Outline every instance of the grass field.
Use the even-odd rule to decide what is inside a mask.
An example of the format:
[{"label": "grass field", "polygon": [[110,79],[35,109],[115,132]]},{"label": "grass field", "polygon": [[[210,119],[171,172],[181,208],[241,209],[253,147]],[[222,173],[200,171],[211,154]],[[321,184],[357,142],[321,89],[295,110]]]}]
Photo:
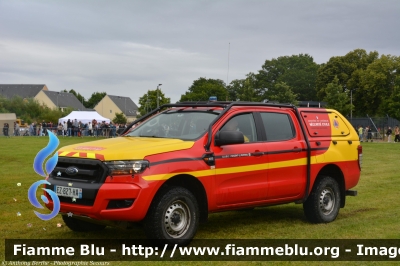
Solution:
[{"label": "grass field", "polygon": [[[400,156],[400,144],[394,143],[375,143],[363,143],[363,163],[361,179],[356,189],[359,195],[355,197],[347,197],[346,207],[340,210],[339,216],[334,222],[327,224],[311,224],[306,221],[303,214],[302,205],[291,204],[254,209],[250,211],[233,211],[214,214],[210,214],[208,223],[201,225],[196,235],[197,239],[375,239],[400,239],[400,205],[398,200],[400,188],[399,172]],[[140,225],[129,230],[108,227],[103,232],[77,233],[71,231],[65,226],[57,227],[57,223],[63,223],[59,216],[49,221],[42,221],[32,212],[37,209],[30,204],[27,195],[28,188],[35,182],[44,178],[34,172],[32,165],[37,152],[47,145],[48,137],[14,137],[10,138],[0,137],[0,187],[1,191],[0,212],[0,230],[2,239],[0,243],[0,259],[4,261],[4,239],[43,239],[47,238],[56,239],[77,239],[81,238],[100,239],[124,239],[128,238],[139,239],[145,238]],[[60,138],[60,147],[70,144],[94,140],[88,136],[87,138]],[[208,263],[199,261],[190,263],[194,265],[203,265]],[[129,265],[129,262],[114,263],[110,265]],[[210,264],[226,265],[226,262],[210,262]],[[240,262],[227,262],[231,265],[244,265]],[[246,264],[258,265],[262,262],[247,262]],[[164,264],[169,262],[150,262],[154,264]],[[307,264],[321,265],[321,261]],[[36,210],[45,214],[47,210]],[[135,264],[145,264],[145,262],[135,262]],[[171,262],[171,265],[182,264]],[[369,264],[382,264],[371,262]],[[287,262],[283,264],[292,264]]]}]

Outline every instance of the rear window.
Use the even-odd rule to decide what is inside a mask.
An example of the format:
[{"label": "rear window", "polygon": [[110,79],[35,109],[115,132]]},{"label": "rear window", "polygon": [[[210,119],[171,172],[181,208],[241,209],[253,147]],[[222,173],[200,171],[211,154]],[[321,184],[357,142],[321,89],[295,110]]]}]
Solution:
[{"label": "rear window", "polygon": [[314,112],[302,111],[301,114],[303,120],[307,128],[309,135],[315,137],[321,137],[342,136],[347,136],[350,132],[346,122],[342,120],[342,119],[337,113],[324,111],[318,112]]},{"label": "rear window", "polygon": [[276,141],[287,140],[292,139],[295,135],[292,122],[289,115],[280,113],[274,113],[260,113],[263,123],[266,134],[267,141]]}]

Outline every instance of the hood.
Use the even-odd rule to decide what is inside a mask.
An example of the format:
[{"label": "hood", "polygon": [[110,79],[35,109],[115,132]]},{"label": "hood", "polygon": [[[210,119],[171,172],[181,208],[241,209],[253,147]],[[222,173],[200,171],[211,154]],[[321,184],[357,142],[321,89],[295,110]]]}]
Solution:
[{"label": "hood", "polygon": [[117,138],[113,138],[77,144],[67,146],[60,148],[58,152],[60,156],[82,158],[87,158],[98,159],[102,161],[123,160],[144,159],[146,156],[191,148],[195,143],[192,141],[185,141],[178,139],[156,138],[132,137],[119,137]]}]

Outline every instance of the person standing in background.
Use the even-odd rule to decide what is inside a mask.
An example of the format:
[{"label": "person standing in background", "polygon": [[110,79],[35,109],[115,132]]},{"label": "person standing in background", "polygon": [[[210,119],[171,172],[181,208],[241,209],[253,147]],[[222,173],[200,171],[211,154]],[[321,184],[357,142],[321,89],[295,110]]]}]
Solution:
[{"label": "person standing in background", "polygon": [[9,134],[9,124],[8,123],[4,123],[3,130],[4,136],[9,137],[10,137]]},{"label": "person standing in background", "polygon": [[15,129],[14,127],[15,133],[14,131],[15,136],[20,136],[20,129],[19,124],[15,122]]},{"label": "person standing in background", "polygon": [[37,123],[32,123],[33,125],[33,136],[36,136],[37,130]]},{"label": "person standing in background", "polygon": [[72,124],[73,132],[73,136],[76,136],[77,138],[79,129],[79,124],[77,120],[78,119],[74,119],[73,123]]},{"label": "person standing in background", "polygon": [[72,121],[71,123],[70,119],[68,119],[67,124],[68,136],[71,137],[72,135]]},{"label": "person standing in background", "polygon": [[47,126],[47,122],[46,124],[45,120],[43,120],[41,126],[41,136],[45,136],[46,134]]},{"label": "person standing in background", "polygon": [[88,122],[88,130],[89,136],[93,136],[93,126],[91,122]]},{"label": "person standing in background", "polygon": [[371,126],[368,126],[367,137],[367,143],[370,139],[371,141],[372,142],[373,142],[372,137],[372,130]]},{"label": "person standing in background", "polygon": [[95,123],[93,127],[94,127],[94,137],[98,137],[99,131],[99,124],[97,123]]},{"label": "person standing in background", "polygon": [[359,139],[362,143],[363,139],[363,130],[362,126],[360,126],[359,125],[358,130]]},{"label": "person standing in background", "polygon": [[368,142],[368,132],[369,128],[370,127],[366,126],[363,132],[363,139]]},{"label": "person standing in background", "polygon": [[60,122],[57,127],[57,135],[60,136],[63,134],[63,125],[60,123],[62,122]]},{"label": "person standing in background", "polygon": [[67,132],[68,126],[66,121],[63,122],[63,127],[62,136],[66,136],[67,134]]},{"label": "person standing in background", "polygon": [[386,133],[388,140],[388,142],[392,142],[391,141],[392,130],[391,127],[388,127],[388,129]]},{"label": "person standing in background", "polygon": [[30,127],[29,125],[29,135],[32,136],[34,135],[34,123],[31,123]]},{"label": "person standing in background", "polygon": [[41,137],[43,133],[42,132],[43,128],[42,123],[39,123],[38,121],[37,126],[38,132],[37,136],[40,137]]},{"label": "person standing in background", "polygon": [[398,126],[396,126],[394,131],[395,135],[394,142],[400,142],[400,131]]}]

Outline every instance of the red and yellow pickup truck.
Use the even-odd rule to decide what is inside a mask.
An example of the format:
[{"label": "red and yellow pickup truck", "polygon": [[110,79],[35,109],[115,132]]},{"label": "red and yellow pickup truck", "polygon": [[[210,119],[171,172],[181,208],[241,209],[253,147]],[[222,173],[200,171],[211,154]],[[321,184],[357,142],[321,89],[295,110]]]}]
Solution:
[{"label": "red and yellow pickup truck", "polygon": [[[46,186],[56,192],[61,202],[60,212],[66,225],[74,231],[101,230],[107,225],[125,222],[143,222],[146,235],[163,243],[185,245],[189,243],[196,233],[199,223],[208,219],[208,213],[295,202],[303,204],[305,216],[311,223],[327,223],[335,220],[348,195],[354,196],[358,193],[351,189],[356,186],[360,178],[362,149],[356,132],[350,123],[339,112],[330,109],[302,108],[284,104],[241,102],[215,102],[180,103],[164,105],[132,123],[122,137],[106,139],[63,147],[58,152],[59,156],[57,165],[47,179],[52,184]],[[52,202],[49,196],[47,207],[52,209]]]}]

